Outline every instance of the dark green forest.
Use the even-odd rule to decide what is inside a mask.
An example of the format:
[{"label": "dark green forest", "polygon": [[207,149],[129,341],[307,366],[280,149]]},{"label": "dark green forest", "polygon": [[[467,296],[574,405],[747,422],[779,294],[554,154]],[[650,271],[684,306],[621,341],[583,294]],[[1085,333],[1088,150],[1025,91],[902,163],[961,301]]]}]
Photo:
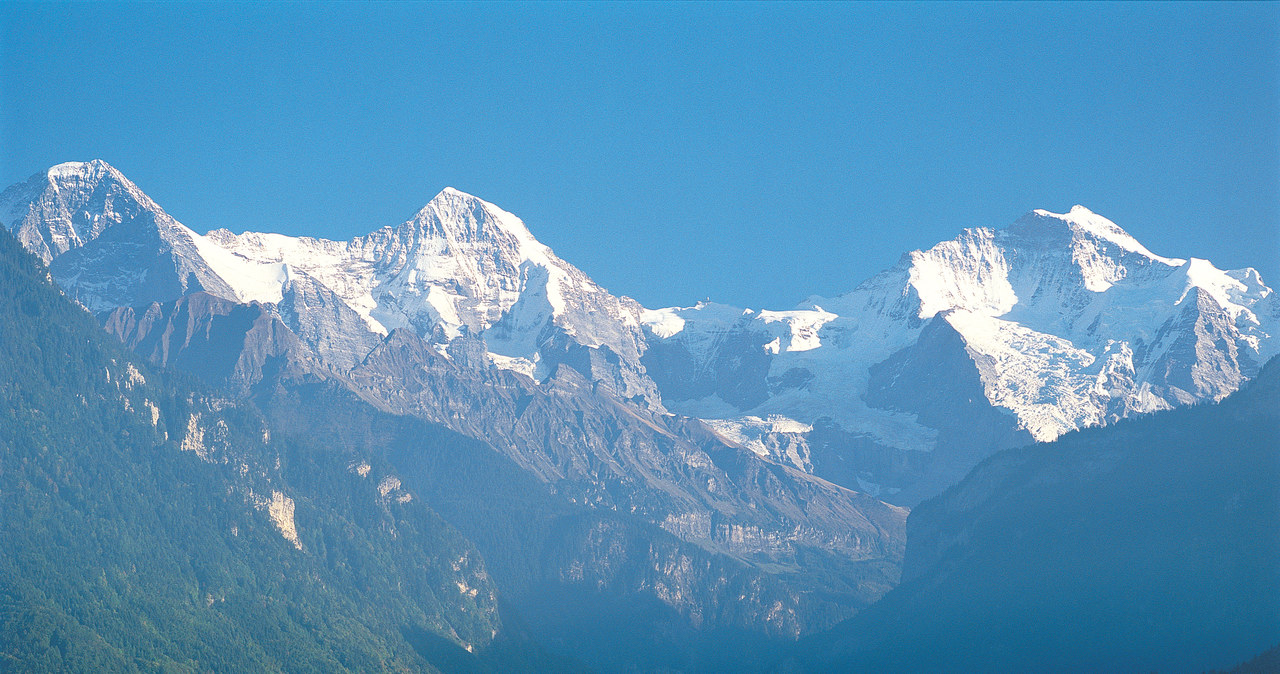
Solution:
[{"label": "dark green forest", "polygon": [[[365,477],[344,463],[350,451],[273,436],[258,412],[215,396],[181,374],[157,371],[132,358],[102,332],[91,316],[62,296],[37,260],[25,252],[7,231],[0,234],[0,664],[3,671],[400,671],[486,669],[491,666],[465,650],[484,651],[501,629],[495,588],[476,549],[425,505],[398,490],[380,491],[389,466],[370,466]],[[298,546],[289,541],[270,515],[292,502]]]}]

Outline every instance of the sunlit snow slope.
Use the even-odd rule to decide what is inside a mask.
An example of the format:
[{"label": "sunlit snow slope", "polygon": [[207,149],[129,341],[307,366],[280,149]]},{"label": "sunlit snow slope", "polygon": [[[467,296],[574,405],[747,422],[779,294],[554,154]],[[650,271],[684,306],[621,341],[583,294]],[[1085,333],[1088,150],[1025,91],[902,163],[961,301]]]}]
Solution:
[{"label": "sunlit snow slope", "polygon": [[176,221],[109,165],[98,161],[62,164],[0,194],[0,219],[46,262],[61,285],[92,311],[145,304],[203,290],[232,301],[274,303],[288,326],[336,370],[353,367],[391,330],[407,327],[447,355],[447,344],[463,335],[483,338],[491,364],[541,381],[566,363],[615,396],[649,408],[702,418],[727,441],[852,488],[910,503],[937,492],[998,448],[1142,413],[1222,397],[1235,390],[1279,350],[1280,302],[1254,270],[1221,271],[1205,260],[1167,258],[1154,254],[1111,221],[1078,205],[1065,215],[1035,210],[1004,229],[968,229],[955,239],[904,255],[899,263],[837,298],[813,298],[788,311],[758,311],[715,304],[647,310],[628,298],[613,296],[535,239],[519,218],[483,200],[447,187],[409,220],[347,241],[221,230],[199,235]]},{"label": "sunlit snow slope", "polygon": [[659,396],[638,365],[645,344],[638,320],[643,309],[632,300],[611,295],[535,239],[518,217],[477,198],[447,187],[407,222],[344,242],[252,232],[236,235],[222,228],[201,236],[172,218],[113,167],[99,161],[61,164],[0,194],[0,219],[49,264],[57,281],[93,312],[171,299],[199,289],[236,302],[290,303],[321,354],[349,366],[364,356],[353,342],[371,347],[390,330],[405,327],[443,346],[464,332],[484,337],[495,365],[542,379],[570,352],[608,350],[617,357],[591,358],[594,379],[604,379],[619,394],[660,410]]},{"label": "sunlit snow slope", "polygon": [[[824,445],[827,452],[858,453],[854,445],[928,453],[948,443],[968,418],[939,419],[938,385],[927,371],[956,367],[957,359],[975,375],[974,388],[995,412],[1006,414],[1014,436],[990,437],[991,443],[1017,444],[1019,437],[1047,441],[1075,428],[1108,423],[1126,415],[1221,398],[1235,390],[1279,350],[1280,303],[1254,270],[1221,271],[1205,260],[1170,259],[1153,254],[1115,224],[1079,205],[1064,215],[1035,210],[1003,230],[969,229],[953,240],[907,254],[894,266],[837,298],[812,298],[789,312],[752,311],[710,304],[648,311],[642,316],[651,343],[645,364],[681,364],[664,371],[650,367],[669,410],[713,419],[733,435],[751,434],[758,452],[769,444],[758,440],[761,419],[833,426],[849,433]],[[841,481],[873,491],[886,474],[865,462]],[[775,458],[803,466],[821,464],[793,447]],[[980,448],[950,462],[972,465]],[[974,395],[957,389],[958,403],[972,403]]]}]

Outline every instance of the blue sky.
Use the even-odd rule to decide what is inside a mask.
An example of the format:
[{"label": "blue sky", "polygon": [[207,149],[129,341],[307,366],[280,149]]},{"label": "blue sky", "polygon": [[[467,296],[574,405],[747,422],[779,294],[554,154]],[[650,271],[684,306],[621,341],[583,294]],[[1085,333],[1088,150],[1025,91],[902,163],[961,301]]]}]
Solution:
[{"label": "blue sky", "polygon": [[538,237],[611,290],[655,307],[708,299],[755,307],[786,308],[808,295],[841,293],[911,250],[952,237],[964,226],[1003,226],[1034,207],[1062,212],[1079,202],[1111,218],[1161,255],[1206,257],[1223,267],[1256,266],[1273,286],[1280,282],[1280,4],[512,4],[181,4],[0,4],[0,181],[7,185],[61,161],[101,158],[117,166],[178,219],[200,231],[221,227],[345,238],[404,220],[447,184],[475,194],[520,215]]}]

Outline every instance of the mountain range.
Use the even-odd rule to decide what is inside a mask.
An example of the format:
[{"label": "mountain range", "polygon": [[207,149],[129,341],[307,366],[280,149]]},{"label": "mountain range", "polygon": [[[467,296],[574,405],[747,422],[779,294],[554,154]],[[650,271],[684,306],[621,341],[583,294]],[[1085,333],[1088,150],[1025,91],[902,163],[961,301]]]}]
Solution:
[{"label": "mountain range", "polygon": [[[0,216],[72,296],[96,314],[126,307],[144,315],[199,290],[236,304],[260,303],[297,339],[314,369],[345,377],[398,330],[411,334],[443,359],[464,343],[479,345],[476,369],[516,373],[534,388],[546,385],[565,364],[594,388],[642,413],[700,419],[718,437],[766,459],[902,505],[913,505],[955,482],[992,448],[1053,439],[1072,429],[1106,424],[1129,415],[1221,398],[1235,390],[1279,349],[1280,301],[1254,270],[1221,271],[1206,260],[1156,256],[1116,225],[1078,205],[1065,214],[1034,210],[1005,229],[969,229],[953,240],[904,255],[899,263],[836,298],[812,297],[789,311],[754,310],[713,304],[653,309],[611,294],[536,240],[519,218],[483,200],[447,187],[409,220],[347,241],[221,230],[200,235],[175,220],[114,168],[95,161],[60,165],[0,194]],[[240,385],[252,385],[256,373],[241,372]],[[973,417],[983,419],[985,432],[972,433]]]},{"label": "mountain range", "polygon": [[[813,297],[788,310],[755,310],[714,304],[652,309],[608,292],[536,240],[519,218],[478,198],[447,187],[408,220],[346,241],[216,229],[202,235],[177,221],[111,165],[94,161],[58,165],[0,193],[0,222],[46,266],[53,282],[147,363],[189,371],[222,396],[257,407],[282,437],[343,447],[343,459],[359,470],[374,455],[397,467],[389,492],[419,497],[476,546],[535,639],[598,664],[631,635],[608,632],[554,645],[568,630],[617,623],[639,606],[659,607],[668,659],[654,666],[686,667],[699,648],[696,633],[709,630],[787,640],[822,630],[865,609],[898,583],[907,549],[907,510],[939,495],[996,452],[1187,404],[1222,400],[1253,378],[1279,349],[1280,302],[1254,270],[1221,271],[1205,260],[1156,256],[1111,221],[1078,206],[1063,214],[1034,210],[1005,229],[970,229],[929,249],[905,254],[898,264],[835,298]],[[597,606],[596,613],[556,613],[566,602]],[[494,524],[505,517],[525,523],[509,529]],[[498,507],[515,490],[532,495]],[[421,437],[454,438],[421,446]]]}]

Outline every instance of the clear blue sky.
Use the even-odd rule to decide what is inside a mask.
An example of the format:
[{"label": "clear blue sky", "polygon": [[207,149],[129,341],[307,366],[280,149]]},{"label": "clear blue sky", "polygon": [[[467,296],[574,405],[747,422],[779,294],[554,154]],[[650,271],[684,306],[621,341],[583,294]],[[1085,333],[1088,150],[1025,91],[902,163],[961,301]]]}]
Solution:
[{"label": "clear blue sky", "polygon": [[894,262],[902,252],[952,237],[963,226],[1005,225],[1033,207],[1062,211],[1079,202],[1115,220],[1160,255],[1206,257],[1223,267],[1256,266],[1274,286],[1280,279],[1280,4],[405,4],[0,4],[0,182],[8,185],[61,161],[102,158],[121,169],[178,219],[200,231],[221,227],[345,238],[404,220],[447,184],[475,194],[520,215],[539,238],[611,290],[656,307],[707,298],[753,307],[786,308],[810,294],[836,294]]}]

